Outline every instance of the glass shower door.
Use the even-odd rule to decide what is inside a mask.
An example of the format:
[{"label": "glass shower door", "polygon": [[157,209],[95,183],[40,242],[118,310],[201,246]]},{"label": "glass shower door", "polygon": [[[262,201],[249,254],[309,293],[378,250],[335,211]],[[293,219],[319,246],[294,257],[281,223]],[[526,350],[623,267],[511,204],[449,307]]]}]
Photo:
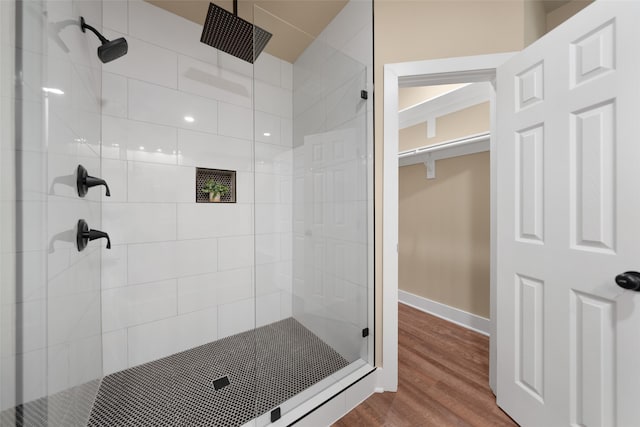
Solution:
[{"label": "glass shower door", "polygon": [[[79,23],[81,15],[90,24],[102,27],[102,1],[55,0],[43,2],[44,8],[42,27],[44,31],[41,58],[43,64],[42,83],[36,90],[43,98],[44,119],[42,129],[44,173],[41,182],[45,182],[46,206],[46,250],[47,346],[47,412],[49,425],[86,426],[102,375],[101,256],[107,245],[107,240],[84,241],[86,247],[81,246],[77,239],[82,227],[79,222],[83,220],[89,230],[102,230],[102,199],[105,195],[105,187],[99,186],[87,189],[85,194],[78,188],[82,173],[79,169],[80,164],[90,176],[101,177],[101,127],[102,65],[96,54],[95,40],[92,34],[80,32]],[[24,158],[25,171],[33,170],[30,158]]]},{"label": "glass shower door", "polygon": [[[92,229],[101,229],[101,193],[94,189],[83,198],[79,197],[76,182],[78,164],[82,164],[95,176],[100,176],[100,116],[101,68],[93,46],[79,28],[80,15],[100,25],[102,9],[98,1],[25,1],[15,3],[13,49],[2,49],[3,65],[7,56],[11,54],[12,69],[3,68],[15,83],[12,94],[14,135],[10,144],[3,141],[3,158],[11,158],[13,165],[3,163],[3,176],[6,169],[13,169],[15,202],[3,215],[13,210],[14,230],[8,230],[6,221],[2,223],[2,233],[15,232],[10,266],[15,272],[8,280],[2,279],[2,308],[3,326],[10,325],[11,331],[3,330],[2,420],[9,425],[51,425],[82,426],[86,424],[102,373],[102,345],[100,299],[100,243],[94,241],[82,253],[77,250],[76,239],[79,219],[84,219]],[[3,31],[6,6],[3,1]],[[5,372],[13,380],[5,383]],[[2,114],[3,128],[8,117]]]},{"label": "glass shower door", "polygon": [[16,293],[15,282],[16,274],[15,267],[16,247],[15,218],[16,206],[15,183],[15,135],[14,128],[15,96],[13,84],[15,56],[15,4],[11,2],[0,2],[0,177],[0,249],[0,425],[15,425],[15,411],[11,410],[17,405],[17,394],[16,382],[18,378],[17,372],[16,329]]},{"label": "glass shower door", "polygon": [[293,224],[294,235],[293,252],[293,316],[317,335],[349,364],[356,362],[370,362],[372,338],[369,334],[371,305],[369,237],[370,144],[368,137],[367,90],[367,70],[365,65],[327,42],[325,38],[318,37],[299,58],[294,65],[294,121],[293,125],[294,159]]},{"label": "glass shower door", "polygon": [[[285,414],[358,369],[373,362],[371,214],[372,210],[372,101],[366,94],[371,83],[372,41],[370,29],[371,2],[351,1],[316,35],[301,32],[295,24],[258,6],[254,6],[254,23],[269,29],[278,21],[278,32],[254,63],[255,219],[255,256],[257,391],[256,413],[259,426]],[[299,42],[296,50],[283,45],[282,34]]]}]

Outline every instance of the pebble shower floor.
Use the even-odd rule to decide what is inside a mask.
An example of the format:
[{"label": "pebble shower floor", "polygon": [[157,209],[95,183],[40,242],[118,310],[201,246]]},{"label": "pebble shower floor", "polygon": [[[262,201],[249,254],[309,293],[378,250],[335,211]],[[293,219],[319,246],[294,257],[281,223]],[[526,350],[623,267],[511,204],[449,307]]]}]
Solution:
[{"label": "pebble shower floor", "polygon": [[[188,426],[239,426],[272,409],[312,385],[349,364],[346,360],[314,334],[291,317],[257,329],[232,336],[161,359],[106,376],[102,382],[88,425],[92,427],[141,426],[167,427]],[[212,381],[227,375],[231,384],[216,391]]]}]

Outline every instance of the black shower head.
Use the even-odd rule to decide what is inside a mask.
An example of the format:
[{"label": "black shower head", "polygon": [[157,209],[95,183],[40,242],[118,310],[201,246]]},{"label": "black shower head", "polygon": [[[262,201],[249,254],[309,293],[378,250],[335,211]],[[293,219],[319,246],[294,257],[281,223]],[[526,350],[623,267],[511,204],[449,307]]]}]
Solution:
[{"label": "black shower head", "polygon": [[266,46],[272,36],[272,34],[257,26],[237,16],[237,0],[234,0],[234,14],[210,2],[201,37],[201,42],[239,58],[253,64],[255,60]]},{"label": "black shower head", "polygon": [[100,59],[104,64],[125,55],[128,51],[128,44],[125,38],[119,38],[107,42],[98,47],[98,55]]},{"label": "black shower head", "polygon": [[99,38],[102,43],[102,45],[98,47],[97,51],[99,59],[104,63],[112,61],[124,55],[128,52],[128,44],[125,38],[120,38],[109,41],[93,27],[85,23],[84,18],[80,16],[81,28],[84,33],[88,29],[94,33]]}]

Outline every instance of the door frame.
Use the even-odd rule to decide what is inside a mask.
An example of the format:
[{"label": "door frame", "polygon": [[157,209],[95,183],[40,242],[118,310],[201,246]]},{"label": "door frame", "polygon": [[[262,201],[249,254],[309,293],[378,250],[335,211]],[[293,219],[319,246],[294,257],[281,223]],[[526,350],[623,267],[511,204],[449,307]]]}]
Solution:
[{"label": "door frame", "polygon": [[496,89],[495,85],[496,69],[517,52],[503,53],[387,64],[384,65],[383,153],[383,208],[382,213],[383,231],[382,236],[383,268],[382,281],[382,367],[379,377],[379,387],[387,391],[397,391],[398,379],[398,256],[399,166],[398,162],[399,138],[398,91],[400,87],[406,87],[456,83],[491,82],[492,86],[490,97],[490,132],[492,136],[490,140],[490,314],[490,387],[496,393],[496,295],[496,257],[497,191],[497,147],[495,139],[496,123],[495,111]]}]

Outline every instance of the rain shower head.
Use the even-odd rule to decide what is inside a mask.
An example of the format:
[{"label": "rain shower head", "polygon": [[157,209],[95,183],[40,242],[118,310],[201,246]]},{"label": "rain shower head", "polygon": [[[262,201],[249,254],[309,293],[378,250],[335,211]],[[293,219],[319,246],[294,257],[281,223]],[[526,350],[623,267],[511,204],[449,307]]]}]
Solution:
[{"label": "rain shower head", "polygon": [[81,26],[82,32],[86,32],[86,28],[94,33],[102,43],[102,45],[98,47],[97,51],[99,59],[104,63],[107,63],[125,55],[128,51],[128,44],[125,38],[120,38],[109,41],[93,27],[85,23],[84,17],[80,17]]},{"label": "rain shower head", "polygon": [[250,63],[254,62],[266,46],[272,36],[272,34],[257,26],[237,16],[237,0],[234,0],[234,14],[210,2],[201,37],[201,42],[239,58]]}]

